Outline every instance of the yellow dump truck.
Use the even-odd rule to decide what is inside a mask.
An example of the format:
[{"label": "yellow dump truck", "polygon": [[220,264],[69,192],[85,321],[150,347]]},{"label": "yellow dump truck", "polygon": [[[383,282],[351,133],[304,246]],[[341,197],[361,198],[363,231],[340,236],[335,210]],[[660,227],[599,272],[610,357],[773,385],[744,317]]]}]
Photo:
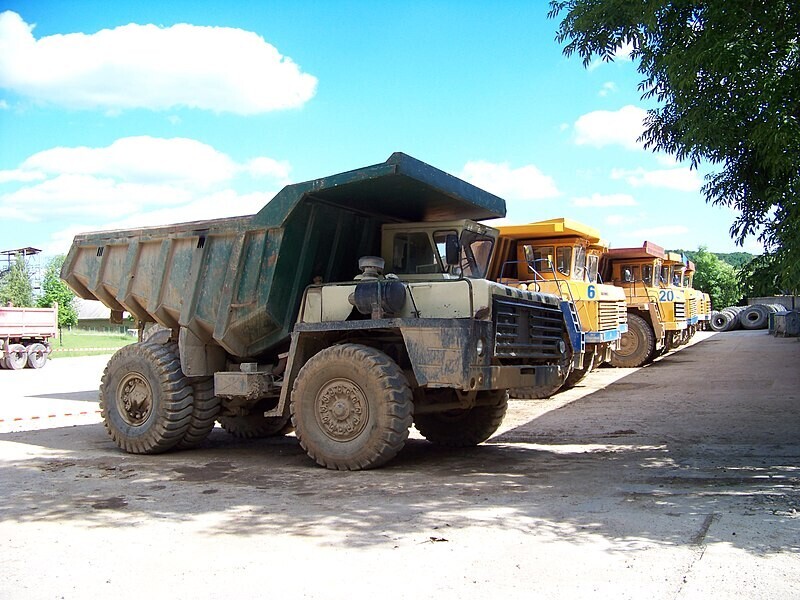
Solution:
[{"label": "yellow dump truck", "polygon": [[[585,338],[585,350],[582,361],[577,363],[562,387],[570,388],[580,381],[590,370],[611,359],[611,352],[619,347],[621,337],[627,330],[627,313],[623,289],[597,281],[601,256],[609,248],[596,229],[564,217],[521,225],[501,226],[496,251],[493,256],[490,278],[523,289],[554,294],[574,304]],[[522,391],[514,390],[518,394],[527,397]]]},{"label": "yellow dump truck", "polygon": [[687,343],[696,330],[697,326],[700,300],[700,293],[686,286],[685,280],[688,261],[685,256],[677,252],[666,252],[662,265],[661,289],[673,291],[677,299],[682,293],[684,300],[686,327],[676,329],[673,337],[675,346]]},{"label": "yellow dump truck", "polygon": [[611,249],[604,255],[601,273],[604,279],[623,289],[626,297],[628,316],[628,332],[622,336],[619,350],[612,351],[611,364],[618,367],[638,367],[652,360],[658,353],[676,347],[680,332],[687,327],[685,312],[685,297],[682,289],[661,288],[659,282],[662,272],[662,263],[666,256],[664,249],[656,244],[645,241],[641,247]]},{"label": "yellow dump truck", "polygon": [[696,271],[696,267],[694,262],[687,259],[684,275],[684,288],[687,292],[687,296],[691,295],[693,305],[695,309],[696,319],[695,323],[689,323],[689,327],[692,335],[698,330],[706,329],[707,325],[710,321],[711,305],[710,296],[700,290],[693,288],[693,278]]}]

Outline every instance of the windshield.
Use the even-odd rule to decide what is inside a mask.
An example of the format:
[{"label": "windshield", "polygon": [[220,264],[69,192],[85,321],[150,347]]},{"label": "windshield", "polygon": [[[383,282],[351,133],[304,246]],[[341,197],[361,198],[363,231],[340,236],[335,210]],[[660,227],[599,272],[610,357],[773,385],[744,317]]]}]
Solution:
[{"label": "windshield", "polygon": [[671,271],[672,274],[671,279],[671,285],[675,287],[681,287],[683,282],[683,278],[682,276],[683,270],[682,266],[673,265]]},{"label": "windshield", "polygon": [[642,265],[642,280],[648,287],[653,285],[653,265]]},{"label": "windshield", "polygon": [[402,274],[419,274],[442,273],[444,262],[441,257],[438,247],[434,247],[427,232],[399,232],[394,236],[393,257],[390,272]]},{"label": "windshield", "polygon": [[587,257],[587,276],[589,282],[596,282],[598,277],[599,256],[592,254]]},{"label": "windshield", "polygon": [[492,252],[494,242],[493,238],[470,231],[465,230],[462,234],[461,239],[461,262],[460,260],[461,275],[468,278],[480,279],[485,277],[488,270],[489,262]]},{"label": "windshield", "polygon": [[579,281],[584,281],[586,278],[586,249],[582,246],[579,245],[574,247],[574,262],[573,279]]},{"label": "windshield", "polygon": [[669,285],[670,279],[669,266],[665,265],[661,267],[660,280],[661,285]]}]

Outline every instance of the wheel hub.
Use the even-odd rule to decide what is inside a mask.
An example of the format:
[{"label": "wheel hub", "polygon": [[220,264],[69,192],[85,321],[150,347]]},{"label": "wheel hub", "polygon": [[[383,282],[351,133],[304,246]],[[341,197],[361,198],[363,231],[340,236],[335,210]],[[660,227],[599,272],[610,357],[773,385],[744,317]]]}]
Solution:
[{"label": "wheel hub", "polygon": [[152,390],[146,378],[138,373],[128,373],[121,381],[118,387],[117,402],[119,413],[129,425],[138,426],[145,422],[152,412],[153,404]]},{"label": "wheel hub", "polygon": [[349,379],[340,378],[332,380],[323,386],[318,392],[315,403],[317,421],[323,432],[331,439],[342,442],[351,440],[358,436],[364,429],[368,419],[368,403],[365,395],[359,386]]}]

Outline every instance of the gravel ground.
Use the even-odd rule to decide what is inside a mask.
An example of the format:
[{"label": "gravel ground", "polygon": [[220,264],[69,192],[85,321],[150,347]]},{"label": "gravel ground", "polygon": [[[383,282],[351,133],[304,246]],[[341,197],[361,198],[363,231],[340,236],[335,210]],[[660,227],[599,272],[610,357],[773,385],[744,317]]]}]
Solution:
[{"label": "gravel ground", "polygon": [[414,435],[400,455],[384,469],[354,473],[332,472],[313,466],[293,437],[254,441],[236,440],[217,427],[201,449],[151,457],[123,454],[108,439],[97,412],[97,384],[108,356],[57,360],[38,371],[0,372],[0,598],[275,598],[406,598],[425,594],[438,598],[586,598],[601,595],[616,598],[800,598],[800,343],[795,339],[776,339],[759,330],[698,335],[692,344],[642,369],[598,369],[576,388],[546,401],[513,401],[503,427],[489,443],[464,451],[440,449]]}]

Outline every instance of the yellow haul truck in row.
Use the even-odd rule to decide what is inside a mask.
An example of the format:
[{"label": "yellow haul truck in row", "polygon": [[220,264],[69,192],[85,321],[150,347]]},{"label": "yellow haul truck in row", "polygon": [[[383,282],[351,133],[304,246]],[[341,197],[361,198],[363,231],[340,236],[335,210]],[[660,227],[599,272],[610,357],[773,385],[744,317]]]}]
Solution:
[{"label": "yellow haul truck in row", "polygon": [[693,278],[696,271],[696,267],[694,262],[686,259],[686,268],[684,274],[684,283],[683,287],[693,296],[696,309],[697,321],[688,327],[693,328],[692,335],[698,330],[705,329],[707,324],[710,320],[711,307],[710,296],[700,290],[693,288]]},{"label": "yellow haul truck in row", "polygon": [[676,347],[680,332],[686,329],[685,306],[685,297],[682,289],[661,288],[659,283],[665,252],[663,248],[646,240],[641,247],[611,249],[605,254],[601,271],[604,279],[623,289],[626,298],[628,315],[628,331],[622,337],[619,349],[612,352],[611,365],[618,367],[638,367],[652,360],[659,353]]},{"label": "yellow haul truck in row", "polygon": [[677,294],[683,293],[685,302],[686,328],[678,330],[675,336],[675,345],[682,345],[688,342],[697,328],[700,299],[701,293],[685,285],[685,279],[688,261],[680,252],[667,252],[662,264],[661,289],[671,290]]},{"label": "yellow haul truck in row", "polygon": [[[627,330],[627,313],[623,289],[598,282],[598,272],[601,255],[609,248],[596,229],[565,217],[521,225],[500,226],[500,235],[490,271],[490,278],[519,288],[554,294],[574,304],[585,339],[584,359],[571,371],[564,384],[565,389],[574,386],[594,368],[610,360],[612,351],[619,347],[621,337]],[[513,389],[523,397],[525,393]]]}]

